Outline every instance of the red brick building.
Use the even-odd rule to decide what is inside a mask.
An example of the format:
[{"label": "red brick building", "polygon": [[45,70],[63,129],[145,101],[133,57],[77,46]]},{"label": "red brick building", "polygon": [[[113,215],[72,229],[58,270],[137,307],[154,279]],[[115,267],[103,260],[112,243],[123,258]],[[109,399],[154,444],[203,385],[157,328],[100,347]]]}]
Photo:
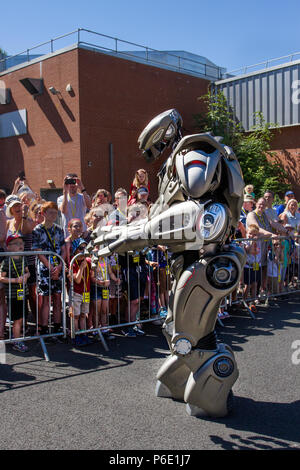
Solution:
[{"label": "red brick building", "polygon": [[[50,198],[55,198],[61,189],[64,175],[69,172],[77,172],[90,194],[103,187],[111,191],[121,187],[129,188],[135,172],[139,168],[144,168],[150,173],[151,197],[156,198],[156,173],[163,161],[163,157],[155,165],[146,163],[139,151],[137,141],[139,135],[145,126],[156,114],[171,108],[176,108],[183,117],[185,134],[194,132],[193,115],[201,111],[202,104],[197,98],[206,93],[210,81],[190,74],[170,70],[76,46],[47,55],[1,73],[0,78],[5,87],[11,90],[11,100],[9,104],[0,105],[0,119],[4,114],[19,110],[26,110],[27,122],[26,133],[0,138],[1,171],[0,176],[0,187],[11,189],[19,172],[23,169],[33,189]],[[43,92],[35,97],[28,92],[20,81],[25,78],[43,79]]]}]

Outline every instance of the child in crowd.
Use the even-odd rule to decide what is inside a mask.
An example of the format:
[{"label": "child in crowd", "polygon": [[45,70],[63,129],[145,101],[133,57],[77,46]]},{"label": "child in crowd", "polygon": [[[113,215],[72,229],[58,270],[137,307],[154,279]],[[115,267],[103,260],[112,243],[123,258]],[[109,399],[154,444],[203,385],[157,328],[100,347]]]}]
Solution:
[{"label": "child in crowd", "polygon": [[[136,252],[127,253],[127,255],[119,255],[119,261],[122,267],[125,285],[127,288],[127,304],[126,321],[132,323],[139,319],[140,319],[140,311],[141,305],[144,299],[145,290],[147,281],[148,269],[146,262],[146,255],[141,252],[134,251]],[[134,337],[145,334],[140,325],[136,325],[132,327],[131,326],[127,327],[122,330],[123,334],[128,337]]]},{"label": "child in crowd", "polygon": [[[41,308],[39,314],[40,331],[42,335],[48,334],[48,328],[50,313],[50,298],[53,305],[53,315],[50,317],[53,319],[54,333],[59,333],[61,325],[61,314],[62,310],[61,295],[63,287],[63,278],[62,274],[63,268],[63,261],[66,257],[65,246],[65,242],[63,230],[55,223],[58,213],[58,208],[55,202],[49,201],[42,204],[42,213],[44,218],[44,222],[36,226],[33,231],[32,246],[32,250],[50,252],[49,255],[38,255],[37,269],[38,275],[37,281],[38,291],[42,298],[41,303]],[[55,341],[54,338],[47,341]]]},{"label": "child in crowd", "polygon": [[109,291],[109,309],[111,316],[112,321],[114,324],[119,323],[117,316],[120,313],[118,309],[120,302],[121,295],[122,289],[122,273],[117,254],[112,254],[109,258],[109,264],[114,275],[116,279],[116,282],[112,276],[110,280]]},{"label": "child in crowd", "polygon": [[[5,203],[5,191],[0,189],[0,254],[6,251],[6,233],[7,231],[6,226]],[[0,283],[0,341],[4,339],[5,327],[7,312],[7,308],[5,298],[5,289],[4,284]],[[0,257],[0,264],[5,258],[0,256]]]},{"label": "child in crowd", "polygon": [[[257,238],[259,234],[259,228],[256,224],[251,224],[247,230],[247,239],[253,239],[253,241],[246,241],[243,243],[246,253],[247,257],[246,262],[244,268],[244,284],[243,299],[246,300],[250,290],[250,295],[252,299],[255,299],[257,290],[257,285],[261,279],[261,251],[260,242]],[[252,312],[256,312],[256,307],[253,300],[252,300],[250,305],[250,309]]]},{"label": "child in crowd", "polygon": [[84,239],[89,243],[91,239],[91,235],[94,230],[99,227],[102,226],[106,225],[106,220],[105,213],[102,208],[98,206],[91,209],[91,211],[86,215],[85,220],[87,227],[87,231],[85,236],[84,234]]},{"label": "child in crowd", "polygon": [[283,291],[283,287],[287,288],[288,284],[292,278],[294,268],[293,267],[293,263],[294,259],[293,255],[295,244],[294,240],[292,238],[294,231],[293,226],[289,224],[285,224],[284,227],[287,231],[287,235],[285,239],[281,240],[281,244],[283,253],[283,261],[281,266],[280,279],[279,288],[281,293]]},{"label": "child in crowd", "polygon": [[253,197],[253,199],[255,199],[254,188],[255,187],[251,184],[247,185],[246,184],[244,191],[245,195],[249,195]]},{"label": "child in crowd", "polygon": [[281,268],[283,261],[283,251],[280,240],[274,239],[272,247],[270,247],[268,251],[267,264],[267,287],[268,295],[275,294],[279,293],[279,284],[281,280]]},{"label": "child in crowd", "polygon": [[[157,283],[157,271],[158,263],[155,259],[156,255],[155,248],[153,248],[147,252],[146,257],[146,263],[148,266],[148,282],[145,289],[146,293],[150,299],[150,314],[156,316],[159,310],[159,305],[158,303],[156,283]],[[157,324],[161,324],[161,322],[157,321]]]},{"label": "child in crowd", "polygon": [[300,271],[299,272],[300,266],[300,233],[298,230],[294,232],[295,242],[294,256],[295,264],[295,268],[294,272],[295,272],[294,286],[295,286],[299,285],[299,281]]},{"label": "child in crowd", "polygon": [[[79,238],[73,241],[73,255],[82,254],[74,260],[72,267],[73,275],[73,294],[72,305],[70,309],[71,316],[74,320],[74,330],[77,331],[86,329],[86,320],[89,314],[90,300],[91,260],[82,255],[87,245],[86,240]],[[90,342],[87,335],[77,335],[75,338],[75,346],[82,346]]]},{"label": "child in crowd", "polygon": [[119,282],[112,270],[109,258],[100,257],[97,264],[96,268],[91,271],[91,315],[94,328],[105,327],[101,332],[110,340],[115,339],[115,337],[111,335],[111,331],[108,327],[108,318],[109,296],[109,291],[110,279],[113,279],[117,283]]},{"label": "child in crowd", "polygon": [[[30,275],[26,260],[26,257],[18,256],[12,256],[11,258],[5,257],[1,264],[0,281],[4,283],[6,288],[6,295],[10,321],[13,321],[13,327],[12,329],[14,338],[21,338],[23,326],[23,333],[25,333],[25,323],[28,313],[28,308],[27,304],[29,292],[27,285],[27,281]],[[20,252],[24,251],[24,244],[22,236],[20,234],[16,233],[9,236],[6,241],[7,247],[7,251],[12,252]],[[23,353],[28,351],[28,348],[23,341],[18,341],[14,342],[13,349]]]},{"label": "child in crowd", "polygon": [[154,251],[154,259],[157,263],[158,267],[157,276],[158,298],[159,308],[159,312],[161,316],[166,316],[167,312],[168,305],[170,284],[169,261],[169,256],[166,247],[158,245],[156,251]]},{"label": "child in crowd", "polygon": [[230,316],[230,315],[226,309],[227,307],[227,296],[220,301],[220,303],[218,313],[218,319],[220,320],[231,317]]},{"label": "child in crowd", "polygon": [[83,225],[81,220],[77,218],[72,218],[68,223],[68,228],[69,236],[65,239],[66,249],[66,262],[67,266],[69,266],[71,260],[74,255],[74,251],[73,249],[72,242],[81,238],[83,234]]}]

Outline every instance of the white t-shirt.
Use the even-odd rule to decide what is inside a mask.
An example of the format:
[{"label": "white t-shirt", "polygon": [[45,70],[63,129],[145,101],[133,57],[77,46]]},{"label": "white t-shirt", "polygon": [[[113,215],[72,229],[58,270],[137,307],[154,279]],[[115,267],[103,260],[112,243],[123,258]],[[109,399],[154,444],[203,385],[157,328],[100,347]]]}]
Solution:
[{"label": "white t-shirt", "polygon": [[[249,268],[254,266],[254,264],[259,264],[257,265],[261,266],[261,242],[259,241],[256,242],[257,245],[256,245],[258,253],[256,255],[250,254],[252,253],[247,253],[247,258],[246,260],[245,267]],[[250,245],[254,242],[250,241],[245,241],[243,243],[245,247],[252,246]]]},{"label": "white t-shirt", "polygon": [[[68,201],[67,209],[67,213],[65,214],[62,213],[62,224],[65,236],[67,237],[69,235],[68,228],[68,223],[71,219],[76,218],[80,219],[82,222],[84,232],[86,229],[86,225],[84,221],[85,216],[87,211],[87,207],[84,198],[83,194],[77,193],[76,195],[71,197],[68,193],[67,197]],[[60,207],[63,201],[63,196],[60,196],[57,200],[58,207]]]},{"label": "white t-shirt", "polygon": [[266,208],[265,210],[265,214],[267,215],[270,220],[277,222],[278,220],[278,216],[276,210],[272,208]]},{"label": "white t-shirt", "polygon": [[284,213],[287,216],[288,222],[296,231],[300,224],[300,213],[298,212],[296,212],[294,216],[293,216],[291,212],[287,210],[285,210]]},{"label": "white t-shirt", "polygon": [[279,272],[278,267],[278,263],[275,261],[268,258],[267,265],[267,276],[270,277],[278,277]]}]

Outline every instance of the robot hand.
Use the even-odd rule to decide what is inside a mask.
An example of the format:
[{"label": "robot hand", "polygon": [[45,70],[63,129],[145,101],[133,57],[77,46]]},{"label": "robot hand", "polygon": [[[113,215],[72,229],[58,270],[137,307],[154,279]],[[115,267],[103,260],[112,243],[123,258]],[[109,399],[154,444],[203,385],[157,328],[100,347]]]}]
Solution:
[{"label": "robot hand", "polygon": [[142,249],[149,245],[149,240],[145,228],[145,223],[141,223],[137,224],[120,226],[109,226],[103,227],[97,234],[97,238],[93,239],[92,246],[101,246],[95,257],[104,257],[114,253],[124,254],[131,250]]}]

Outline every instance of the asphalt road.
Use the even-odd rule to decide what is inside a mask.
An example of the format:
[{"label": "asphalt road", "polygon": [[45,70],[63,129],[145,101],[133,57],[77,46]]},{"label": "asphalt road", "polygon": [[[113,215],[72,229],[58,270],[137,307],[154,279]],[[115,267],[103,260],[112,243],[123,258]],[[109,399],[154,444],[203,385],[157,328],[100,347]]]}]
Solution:
[{"label": "asphalt road", "polygon": [[116,340],[109,344],[110,350],[105,352],[100,342],[78,349],[63,344],[47,346],[51,361],[45,362],[39,341],[30,342],[30,352],[22,355],[7,347],[6,364],[0,364],[1,419],[0,424],[0,449],[15,449],[126,450],[204,450],[239,449],[255,450],[274,449],[300,449],[300,364],[296,364],[300,358],[300,313],[299,296],[267,308],[261,307],[254,321],[244,311],[224,321],[224,327],[218,327],[219,338],[231,345],[235,353],[240,373],[239,379],[234,386],[235,404],[232,415],[218,420],[191,417],[186,414],[185,404],[168,399],[157,398],[154,393],[156,373],[168,352],[167,345],[159,326],[145,325],[146,337],[128,338],[118,335]]}]

